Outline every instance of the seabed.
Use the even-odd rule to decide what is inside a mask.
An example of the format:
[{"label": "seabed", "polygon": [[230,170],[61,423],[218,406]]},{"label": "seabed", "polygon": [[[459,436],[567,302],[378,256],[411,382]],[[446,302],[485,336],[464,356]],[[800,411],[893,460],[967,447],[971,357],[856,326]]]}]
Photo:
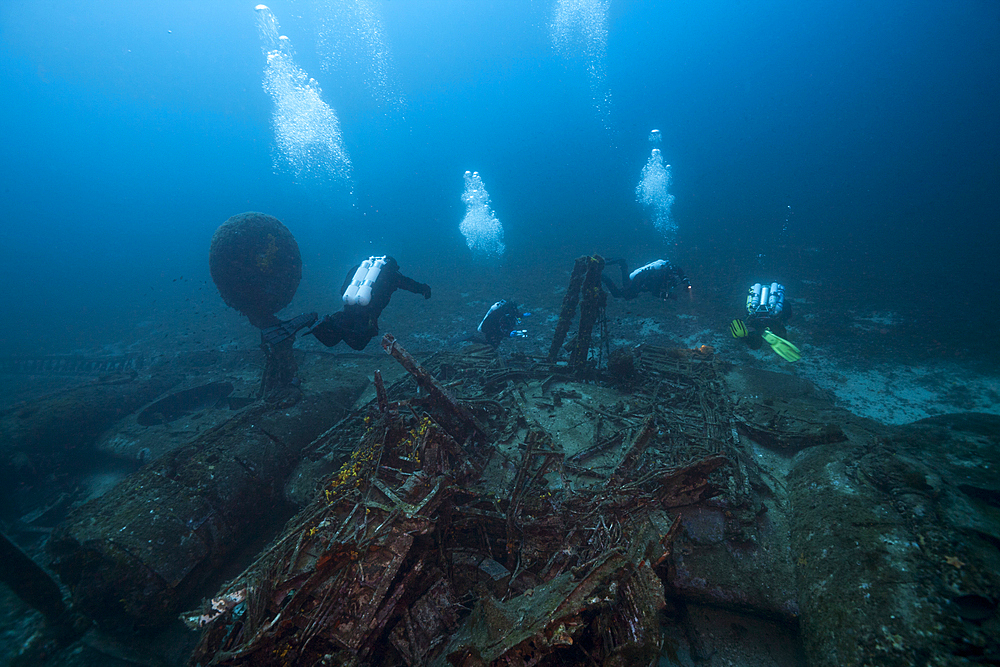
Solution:
[{"label": "seabed", "polygon": [[[507,295],[438,289],[429,303],[399,292],[381,320],[381,336],[363,353],[324,349],[309,338],[295,343],[302,398],[282,404],[255,401],[263,359],[245,322],[220,310],[216,331],[168,351],[148,339],[102,354],[86,353],[0,361],[6,393],[0,418],[7,478],[4,532],[22,551],[55,576],[68,611],[43,615],[4,587],[2,653],[13,664],[82,665],[835,665],[992,664],[1000,660],[1000,481],[998,381],[954,361],[905,366],[860,353],[907,325],[895,312],[840,312],[819,322],[805,288],[793,303],[801,319],[788,327],[804,358],[792,366],[766,350],[752,353],[727,336],[732,309],[702,295],[665,304],[651,299],[608,303],[595,322],[588,355],[572,355],[573,342],[587,339],[575,308],[567,341],[553,346],[572,266],[544,286],[522,282]],[[499,350],[449,341],[473,329],[492,301],[502,296],[528,304],[530,339],[506,341]],[[834,327],[842,342],[819,345]]]}]

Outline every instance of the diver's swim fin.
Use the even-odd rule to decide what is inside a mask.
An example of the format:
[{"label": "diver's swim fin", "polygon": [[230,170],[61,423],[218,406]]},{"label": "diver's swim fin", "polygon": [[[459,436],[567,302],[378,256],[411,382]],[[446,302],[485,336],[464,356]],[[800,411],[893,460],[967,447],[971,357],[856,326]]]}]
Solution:
[{"label": "diver's swim fin", "polygon": [[794,344],[774,334],[767,328],[762,334],[763,339],[771,346],[773,351],[787,361],[792,362],[798,361],[801,357],[801,352]]},{"label": "diver's swim fin", "polygon": [[303,314],[291,319],[261,330],[261,339],[263,344],[271,345],[275,345],[293,336],[301,329],[312,325],[318,319],[318,314],[314,312]]},{"label": "diver's swim fin", "polygon": [[748,335],[748,331],[744,322],[740,319],[735,319],[731,322],[730,329],[731,333],[734,338],[743,338]]}]

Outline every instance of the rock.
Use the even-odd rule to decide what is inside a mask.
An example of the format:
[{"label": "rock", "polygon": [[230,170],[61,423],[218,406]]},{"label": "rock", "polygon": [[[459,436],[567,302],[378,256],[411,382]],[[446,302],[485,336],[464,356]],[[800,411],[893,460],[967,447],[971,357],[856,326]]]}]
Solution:
[{"label": "rock", "polygon": [[[789,479],[792,525],[792,550],[796,565],[804,643],[811,665],[922,664],[932,655],[938,664],[965,664],[969,655],[991,660],[1000,655],[1000,631],[990,607],[1000,595],[1000,544],[993,490],[998,488],[993,468],[1000,463],[995,433],[974,426],[970,432],[946,428],[939,418],[902,427],[886,428],[845,444],[807,449],[796,456]],[[975,425],[978,419],[948,418],[948,425]]]}]

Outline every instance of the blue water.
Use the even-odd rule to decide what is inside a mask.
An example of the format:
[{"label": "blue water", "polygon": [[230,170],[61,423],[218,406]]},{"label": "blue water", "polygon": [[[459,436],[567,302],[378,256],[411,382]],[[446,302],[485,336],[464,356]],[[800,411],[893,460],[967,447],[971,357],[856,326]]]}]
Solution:
[{"label": "blue water", "polygon": [[[478,169],[504,231],[508,256],[517,257],[552,244],[581,253],[632,244],[654,248],[660,237],[634,195],[655,127],[661,131],[663,157],[671,166],[677,245],[661,249],[704,281],[735,264],[739,281],[753,274],[758,255],[783,258],[782,271],[845,284],[844,294],[875,300],[955,326],[955,321],[985,328],[995,319],[1000,178],[1000,3],[985,1],[664,2],[610,0],[604,51],[579,41],[557,50],[550,33],[557,3],[550,0],[274,0],[269,6],[289,41],[296,66],[315,80],[322,102],[335,112],[350,165],[350,179],[301,177],[281,167],[272,120],[275,103],[262,86],[266,59],[253,2],[6,0],[0,7],[0,152],[0,309],[4,314],[0,355],[94,349],[129,337],[178,278],[205,284],[210,235],[229,215],[253,209],[277,216],[296,234],[308,273],[329,272],[336,287],[347,267],[376,249],[396,254],[405,268],[418,267],[431,255],[465,261],[469,253],[461,234],[463,173]],[[374,9],[380,42],[347,39],[371,30],[371,22],[343,23],[360,6]],[[386,64],[382,79],[373,76],[373,61]]]}]

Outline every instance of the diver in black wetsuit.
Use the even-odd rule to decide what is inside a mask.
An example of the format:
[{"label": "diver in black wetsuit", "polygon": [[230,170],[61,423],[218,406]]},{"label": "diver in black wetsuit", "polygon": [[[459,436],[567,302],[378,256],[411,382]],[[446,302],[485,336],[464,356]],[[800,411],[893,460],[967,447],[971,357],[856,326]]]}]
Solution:
[{"label": "diver in black wetsuit", "polygon": [[514,329],[520,324],[521,313],[514,301],[500,300],[491,307],[478,327],[476,332],[465,339],[477,342],[485,342],[495,348],[505,339],[512,337],[526,337],[526,331]]},{"label": "diver in black wetsuit", "polygon": [[489,345],[494,348],[498,348],[501,342],[508,338],[527,338],[527,331],[514,329],[521,323],[520,317],[530,315],[530,313],[522,313],[517,304],[513,301],[501,300],[492,305],[475,331],[470,334],[460,336],[452,340],[451,344],[470,342]]},{"label": "diver in black wetsuit", "polygon": [[606,265],[618,264],[621,270],[622,288],[617,287],[608,275],[602,274],[602,281],[614,297],[629,300],[636,298],[641,292],[648,292],[657,297],[665,299],[674,297],[673,291],[682,285],[691,288],[690,283],[681,269],[672,265],[669,261],[662,259],[652,262],[629,273],[627,262],[623,259],[606,260]]},{"label": "diver in black wetsuit", "polygon": [[418,282],[400,273],[398,264],[393,257],[371,257],[362,265],[357,265],[349,271],[341,290],[345,304],[341,311],[325,317],[306,334],[312,334],[327,347],[332,347],[342,341],[355,350],[363,350],[374,336],[378,334],[378,318],[389,302],[393,293],[399,289],[422,295],[428,300],[431,296],[431,289],[429,285]]}]

